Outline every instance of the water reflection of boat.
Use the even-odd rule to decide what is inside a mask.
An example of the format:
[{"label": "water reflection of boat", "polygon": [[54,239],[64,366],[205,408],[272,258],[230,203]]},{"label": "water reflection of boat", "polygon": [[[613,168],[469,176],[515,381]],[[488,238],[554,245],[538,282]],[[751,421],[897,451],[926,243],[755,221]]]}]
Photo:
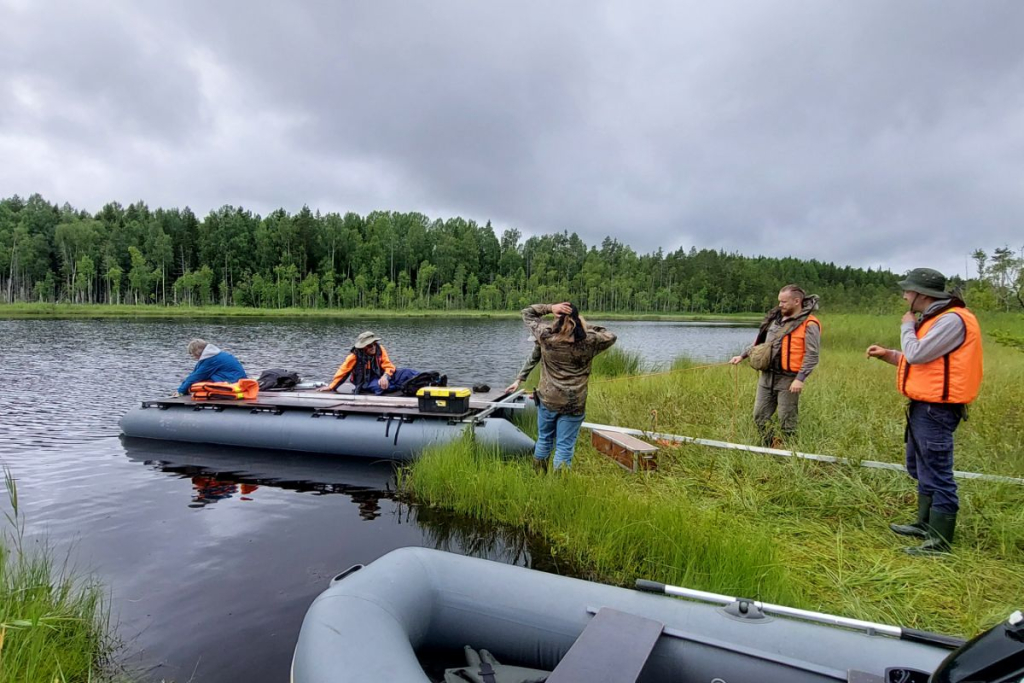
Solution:
[{"label": "water reflection of boat", "polygon": [[188,398],[164,399],[144,402],[121,417],[120,428],[126,436],[161,440],[388,459],[403,461],[415,458],[428,446],[454,442],[471,429],[476,440],[506,454],[525,454],[532,451],[535,442],[513,424],[496,413],[511,412],[502,407],[507,403],[522,403],[515,397],[503,397],[497,392],[474,396],[461,414],[421,412],[415,398],[365,395],[356,396],[303,391],[265,393],[253,401],[195,401]]},{"label": "water reflection of boat", "polygon": [[122,437],[126,455],[130,459],[178,476],[191,478],[194,491],[192,507],[200,507],[226,498],[247,496],[263,485],[318,494],[346,494],[360,506],[360,515],[369,520],[380,515],[380,499],[395,497],[394,464],[386,461],[372,461],[365,458],[325,458],[309,454],[180,443]]},{"label": "water reflection of boat", "polygon": [[[844,628],[805,621],[821,614],[803,613],[800,620],[773,616],[794,611],[727,597],[728,606],[713,605],[711,593],[695,596],[700,602],[680,600],[431,550],[404,548],[338,576],[307,612],[295,650],[292,675],[294,683],[340,683],[361,681],[428,682],[423,653],[456,653],[466,646],[488,650],[502,663],[536,670],[531,676],[504,679],[499,671],[496,680],[542,680],[552,671],[547,681],[641,681],[646,683],[688,681],[848,682],[923,681],[963,641],[904,629],[899,634],[867,627],[898,628],[847,622]],[[888,676],[888,668],[926,672],[914,674]]]}]

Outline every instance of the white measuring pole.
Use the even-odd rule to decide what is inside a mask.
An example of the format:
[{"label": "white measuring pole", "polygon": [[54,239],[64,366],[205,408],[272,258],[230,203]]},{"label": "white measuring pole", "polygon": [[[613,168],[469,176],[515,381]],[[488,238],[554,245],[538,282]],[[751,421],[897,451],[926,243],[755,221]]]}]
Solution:
[{"label": "white measuring pole", "polygon": [[[870,468],[892,470],[906,472],[905,466],[899,464],[865,460],[856,461],[841,457],[754,446],[678,435],[584,422],[582,427],[594,430],[614,432],[679,443],[683,443],[783,457],[792,457],[823,462],[847,464]],[[1024,479],[1005,476],[953,470],[954,477],[962,479],[970,479],[1018,485],[1024,485]]]}]

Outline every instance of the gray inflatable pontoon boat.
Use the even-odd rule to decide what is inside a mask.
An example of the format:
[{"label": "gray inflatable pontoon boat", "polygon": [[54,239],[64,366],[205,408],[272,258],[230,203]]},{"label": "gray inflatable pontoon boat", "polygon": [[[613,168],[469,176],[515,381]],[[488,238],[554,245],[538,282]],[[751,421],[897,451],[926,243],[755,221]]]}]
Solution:
[{"label": "gray inflatable pontoon boat", "polygon": [[[455,661],[464,646],[488,650],[478,656],[467,650],[468,668],[450,671],[448,681],[624,683],[637,680],[647,683],[790,683],[845,682],[874,683],[960,680],[928,677],[963,641],[955,638],[807,612],[826,624],[841,623],[849,628],[772,615],[800,611],[694,591],[699,601],[681,600],[428,549],[406,548],[393,551],[365,567],[356,566],[335,578],[331,586],[315,600],[305,616],[293,658],[292,683],[347,683],[352,682],[429,683],[422,652],[449,652]],[[482,661],[493,664],[494,678],[488,679]]]},{"label": "gray inflatable pontoon boat", "polygon": [[405,461],[418,457],[426,447],[456,441],[471,429],[476,440],[507,455],[532,453],[534,441],[503,416],[524,405],[520,396],[483,396],[470,400],[466,412],[456,415],[420,412],[415,398],[363,395],[343,395],[311,391],[263,392],[256,400],[196,400],[186,397],[146,401],[123,416],[120,422],[121,433],[130,437],[348,456],[357,456]]}]

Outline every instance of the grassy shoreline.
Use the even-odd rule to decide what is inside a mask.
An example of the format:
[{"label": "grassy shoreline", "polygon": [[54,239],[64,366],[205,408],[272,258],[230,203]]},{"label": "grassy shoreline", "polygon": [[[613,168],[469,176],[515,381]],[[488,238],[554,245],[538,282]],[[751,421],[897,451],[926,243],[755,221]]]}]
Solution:
[{"label": "grassy shoreline", "polygon": [[[889,532],[888,522],[909,520],[916,511],[914,482],[904,473],[724,451],[695,446],[661,447],[659,473],[631,476],[592,448],[586,431],[581,434],[573,471],[566,476],[538,478],[527,462],[503,462],[465,448],[433,452],[411,466],[403,482],[407,491],[422,503],[525,528],[544,536],[556,550],[604,581],[626,585],[638,577],[763,599],[859,618],[970,636],[1016,610],[1024,588],[1024,506],[1021,486],[960,480],[961,511],[954,553],[943,559],[911,558],[899,550],[909,542]],[[864,349],[873,342],[898,347],[899,317],[824,316],[822,363],[809,380],[801,404],[801,428],[796,450],[902,463],[903,401],[895,390],[894,367],[864,358]],[[756,373],[744,367],[717,366],[688,369],[684,360],[675,372],[634,381],[593,377],[588,408],[589,421],[744,443],[756,443],[751,417]],[[985,337],[986,375],[982,393],[956,437],[956,469],[1022,477],[1024,464],[1024,352]],[[1022,335],[1024,318],[1010,315],[982,316],[982,329]]]},{"label": "grassy shoreline", "polygon": [[[229,306],[186,307],[182,306],[80,304],[0,304],[0,319],[79,319],[102,318],[307,318],[339,319],[350,318],[448,318],[519,319],[520,311],[441,310],[308,309],[304,308],[264,309]],[[620,320],[682,322],[700,322],[750,324],[760,320],[761,315],[753,313],[731,314],[641,314],[588,312],[587,317],[596,320]]]},{"label": "grassy shoreline", "polygon": [[77,575],[67,563],[59,564],[54,561],[52,549],[45,545],[27,549],[24,543],[24,520],[19,516],[17,490],[13,477],[4,470],[10,508],[5,514],[8,525],[0,539],[0,683],[52,683],[59,681],[110,680],[110,658],[114,649],[104,590],[94,579]]}]

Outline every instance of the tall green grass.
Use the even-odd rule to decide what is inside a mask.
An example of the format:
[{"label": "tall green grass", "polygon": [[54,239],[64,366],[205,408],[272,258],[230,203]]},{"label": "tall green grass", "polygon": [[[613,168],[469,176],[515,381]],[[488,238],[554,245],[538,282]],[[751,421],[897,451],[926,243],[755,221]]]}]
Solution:
[{"label": "tall green grass", "polygon": [[10,473],[5,470],[5,481],[11,508],[6,514],[8,526],[0,540],[0,683],[55,683],[93,681],[106,678],[107,659],[112,649],[108,633],[109,623],[102,590],[94,581],[77,577],[67,564],[56,564],[48,547],[30,549],[25,546],[23,520],[20,515],[16,483]]},{"label": "tall green grass", "polygon": [[[657,474],[629,475],[591,447],[584,430],[568,477],[537,477],[525,466],[458,449],[432,454],[412,466],[407,489],[421,500],[484,518],[522,526],[544,536],[600,579],[624,584],[640,577],[753,596],[855,617],[971,636],[1018,607],[1024,588],[1024,486],[960,480],[961,511],[953,555],[940,559],[911,558],[900,551],[910,540],[892,535],[887,526],[890,521],[908,521],[916,511],[915,483],[904,473],[697,447],[662,445]],[[822,363],[808,380],[801,401],[800,430],[794,449],[851,458],[903,463],[904,401],[895,389],[895,367],[863,357],[871,342],[899,348],[899,317],[823,316]],[[745,366],[700,367],[684,359],[670,373],[651,376],[640,382],[592,382],[587,411],[589,421],[744,443],[758,443],[751,416],[757,374]],[[985,337],[985,377],[982,391],[956,435],[956,468],[1024,478],[1024,353]],[[992,315],[981,317],[982,329],[1024,334],[1024,316]],[[669,550],[677,541],[687,552]]]},{"label": "tall green grass", "polygon": [[538,478],[529,461],[507,461],[467,439],[455,445],[429,449],[402,484],[421,499],[475,519],[523,527],[548,539],[554,552],[597,576],[623,582],[639,576],[650,576],[726,592],[760,596],[776,601],[794,597],[782,561],[777,557],[767,539],[758,538],[744,521],[707,509],[645,483],[644,479],[625,480],[616,470],[589,471],[587,477],[569,473]]},{"label": "tall green grass", "polygon": [[592,377],[616,377],[640,374],[642,367],[642,355],[637,351],[630,351],[617,347],[612,348],[600,354],[592,360]]}]

